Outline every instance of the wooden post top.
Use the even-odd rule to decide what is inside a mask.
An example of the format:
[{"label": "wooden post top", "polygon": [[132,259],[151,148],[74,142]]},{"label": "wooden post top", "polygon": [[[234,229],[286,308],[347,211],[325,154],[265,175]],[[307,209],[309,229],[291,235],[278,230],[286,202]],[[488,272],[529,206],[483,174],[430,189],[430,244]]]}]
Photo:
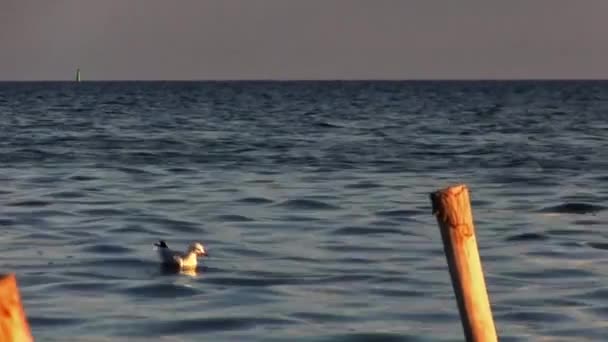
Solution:
[{"label": "wooden post top", "polygon": [[465,237],[470,237],[474,235],[474,227],[472,213],[470,206],[470,199],[468,187],[462,183],[458,185],[452,186],[431,193],[432,211],[433,215],[437,216],[438,220],[442,221],[445,225],[457,230],[459,234]]}]

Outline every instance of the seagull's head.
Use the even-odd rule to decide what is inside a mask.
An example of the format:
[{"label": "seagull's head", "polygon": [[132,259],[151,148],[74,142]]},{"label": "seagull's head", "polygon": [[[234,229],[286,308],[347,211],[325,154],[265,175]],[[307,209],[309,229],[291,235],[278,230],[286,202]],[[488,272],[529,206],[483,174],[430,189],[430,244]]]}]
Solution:
[{"label": "seagull's head", "polygon": [[198,256],[208,256],[208,254],[205,249],[202,243],[198,242],[194,242],[190,245],[189,250],[189,252],[195,253]]}]

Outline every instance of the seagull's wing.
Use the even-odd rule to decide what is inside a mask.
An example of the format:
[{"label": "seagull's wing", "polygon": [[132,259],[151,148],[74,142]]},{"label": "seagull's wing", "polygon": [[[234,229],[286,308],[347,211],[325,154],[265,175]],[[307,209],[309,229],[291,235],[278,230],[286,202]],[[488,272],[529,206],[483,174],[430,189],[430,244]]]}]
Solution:
[{"label": "seagull's wing", "polygon": [[179,258],[179,254],[175,252],[168,248],[161,248],[158,250],[161,261],[162,262],[168,264],[173,264],[178,263],[176,258]]},{"label": "seagull's wing", "polygon": [[173,260],[175,264],[180,266],[181,267],[183,263],[183,259],[179,253],[177,253],[173,255]]}]

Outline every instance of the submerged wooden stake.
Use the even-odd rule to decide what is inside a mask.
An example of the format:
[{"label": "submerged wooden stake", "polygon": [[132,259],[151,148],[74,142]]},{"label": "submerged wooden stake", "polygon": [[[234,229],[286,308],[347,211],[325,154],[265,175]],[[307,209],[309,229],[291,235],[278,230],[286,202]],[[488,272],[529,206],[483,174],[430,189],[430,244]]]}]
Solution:
[{"label": "submerged wooden stake", "polygon": [[13,273],[8,275],[0,275],[0,341],[13,342],[28,342],[33,341],[21,302],[16,280]]},{"label": "submerged wooden stake", "polygon": [[433,213],[436,217],[440,229],[453,287],[457,301],[465,336],[467,341],[484,342],[497,341],[496,331],[493,319],[476,240],[468,188],[464,185],[457,185],[435,192],[430,195],[433,208]]}]

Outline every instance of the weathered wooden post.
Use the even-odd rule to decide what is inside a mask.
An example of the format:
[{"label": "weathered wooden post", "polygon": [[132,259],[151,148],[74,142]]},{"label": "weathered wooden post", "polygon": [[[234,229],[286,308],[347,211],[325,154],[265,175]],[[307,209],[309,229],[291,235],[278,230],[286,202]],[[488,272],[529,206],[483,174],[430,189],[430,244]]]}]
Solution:
[{"label": "weathered wooden post", "polygon": [[436,217],[441,233],[444,249],[459,310],[466,340],[470,342],[486,342],[497,341],[496,331],[493,319],[476,240],[468,188],[464,185],[456,185],[430,194],[433,209],[433,213]]},{"label": "weathered wooden post", "polygon": [[16,280],[13,273],[8,275],[0,275],[0,341],[13,342],[29,342],[33,341],[23,308],[21,302]]}]

